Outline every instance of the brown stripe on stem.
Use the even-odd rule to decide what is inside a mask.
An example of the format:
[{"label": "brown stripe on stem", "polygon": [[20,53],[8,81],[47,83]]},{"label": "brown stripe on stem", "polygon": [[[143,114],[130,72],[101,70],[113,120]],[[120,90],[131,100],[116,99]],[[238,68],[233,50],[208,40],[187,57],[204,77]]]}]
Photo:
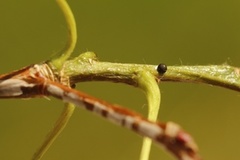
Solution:
[{"label": "brown stripe on stem", "polygon": [[132,129],[136,132],[140,131],[139,130],[139,123],[135,121],[134,122],[132,125]]},{"label": "brown stripe on stem", "polygon": [[168,150],[174,154],[179,160],[201,160],[200,156],[197,154],[198,148],[191,136],[180,128],[178,125],[172,122],[169,122],[164,125],[165,131],[165,133],[163,134],[158,135],[155,140],[163,144],[166,148]]},{"label": "brown stripe on stem", "polygon": [[109,112],[107,110],[103,110],[102,109],[101,114],[103,117],[107,117]]},{"label": "brown stripe on stem", "polygon": [[125,126],[126,122],[126,120],[124,118],[121,122],[121,125],[124,126]]},{"label": "brown stripe on stem", "polygon": [[[123,126],[131,129],[137,133],[141,135],[146,136],[152,139],[159,144],[163,145],[171,153],[180,160],[200,160],[198,154],[198,150],[194,141],[191,137],[176,124],[171,122],[166,124],[157,122],[152,122],[144,118],[138,114],[121,107],[122,106],[113,105],[106,102],[90,96],[84,93],[72,89],[55,82],[48,81],[46,85],[52,85],[61,89],[65,92],[70,92],[68,93],[74,94],[80,98],[78,100],[85,104],[85,109],[92,111],[98,111],[94,112],[110,120],[108,117],[111,115],[111,119],[115,119],[111,122],[119,123]],[[67,98],[64,98],[69,102],[79,106],[80,102],[77,102],[76,99],[71,99],[71,95]],[[57,98],[60,98],[53,93],[49,92],[49,94]],[[123,116],[119,120],[119,116]],[[65,95],[68,96],[69,94]]]},{"label": "brown stripe on stem", "polygon": [[19,70],[14,71],[10,73],[1,75],[0,78],[0,80],[4,80],[12,78],[15,76],[18,76],[23,73],[29,70],[29,68],[33,67],[33,65],[31,65],[26,67],[25,67]]},{"label": "brown stripe on stem", "polygon": [[83,98],[83,102],[85,106],[86,109],[90,111],[93,111],[94,107],[95,106],[91,103],[88,103],[90,102],[86,99],[88,98]]},{"label": "brown stripe on stem", "polygon": [[21,96],[21,98],[25,98],[38,96],[42,94],[44,90],[44,85],[40,84],[36,84],[35,86],[31,87],[21,87],[21,89],[23,93]]}]

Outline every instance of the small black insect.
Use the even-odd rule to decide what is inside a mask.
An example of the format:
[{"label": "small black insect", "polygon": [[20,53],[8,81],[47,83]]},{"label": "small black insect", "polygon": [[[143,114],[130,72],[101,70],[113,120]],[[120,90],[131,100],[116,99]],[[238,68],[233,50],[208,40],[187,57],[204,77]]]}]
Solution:
[{"label": "small black insect", "polygon": [[159,74],[164,74],[167,70],[167,65],[166,65],[162,63],[161,63],[157,66],[157,70]]}]

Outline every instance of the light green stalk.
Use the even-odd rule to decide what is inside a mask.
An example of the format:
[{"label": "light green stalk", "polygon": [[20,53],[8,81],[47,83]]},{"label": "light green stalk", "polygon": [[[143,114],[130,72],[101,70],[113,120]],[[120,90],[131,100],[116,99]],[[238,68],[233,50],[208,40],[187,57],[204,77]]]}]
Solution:
[{"label": "light green stalk", "polygon": [[72,113],[74,112],[75,106],[71,104],[67,103],[66,102],[64,109],[56,122],[53,128],[46,137],[44,141],[40,147],[33,156],[32,159],[33,160],[40,160],[52,144],[56,139],[58,136],[62,131],[64,129],[68,122],[71,117]]},{"label": "light green stalk", "polygon": [[70,78],[71,83],[76,83],[86,81],[109,81],[129,84],[137,87],[138,83],[134,77],[139,71],[143,71],[151,73],[155,78],[159,79],[163,82],[168,81],[176,82],[197,83],[201,83],[213,85],[222,87],[237,91],[240,91],[240,68],[227,65],[220,65],[186,66],[168,66],[168,70],[164,75],[160,75],[156,70],[156,65],[136,64],[113,63],[109,62],[100,62],[96,60],[96,55],[92,52],[86,52],[73,59],[66,61],[65,65],[63,70],[64,74]]},{"label": "light green stalk", "polygon": [[68,30],[68,40],[65,47],[59,54],[60,55],[56,55],[56,57],[50,61],[51,64],[59,71],[60,71],[64,63],[71,55],[76,45],[77,39],[77,32],[75,19],[73,14],[71,10],[71,9],[66,1],[67,0],[56,0],[57,3],[62,11],[66,21]]},{"label": "light green stalk", "polygon": [[[62,11],[66,21],[68,29],[69,38],[64,49],[60,52],[60,54],[49,62],[50,66],[59,74],[65,61],[69,58],[74,49],[76,45],[77,37],[76,23],[75,22],[74,16],[68,4],[65,0],[56,0],[57,3]],[[73,104],[66,103],[64,107],[64,109],[58,119],[53,128],[46,137],[44,141],[40,147],[33,156],[32,159],[34,160],[38,160],[42,158],[42,157],[55,140],[65,127],[66,126],[74,111],[75,107]],[[61,82],[66,85],[71,86],[70,85],[67,80],[67,82]]]},{"label": "light green stalk", "polygon": [[[160,92],[158,85],[156,81],[156,77],[154,76],[149,72],[147,72],[143,70],[144,71],[139,72],[137,78],[138,83],[140,88],[145,92],[147,98],[148,104],[148,119],[152,121],[156,121],[157,119],[160,107],[160,103],[161,99]],[[146,137],[144,137],[143,141],[142,148],[140,156],[140,160],[147,160],[149,159],[152,141],[152,140]]]}]

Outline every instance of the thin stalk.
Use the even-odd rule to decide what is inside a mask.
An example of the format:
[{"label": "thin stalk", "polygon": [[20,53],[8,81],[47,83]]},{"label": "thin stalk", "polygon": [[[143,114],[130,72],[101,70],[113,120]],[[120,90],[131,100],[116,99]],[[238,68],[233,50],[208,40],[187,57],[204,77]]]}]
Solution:
[{"label": "thin stalk", "polygon": [[32,160],[40,160],[52,144],[65,127],[67,124],[74,111],[75,107],[73,104],[67,103],[66,102],[64,109],[59,117],[59,118],[56,122],[53,128],[46,137],[40,148],[38,149],[34,155],[33,154]]},{"label": "thin stalk", "polygon": [[[138,72],[136,79],[138,81],[138,85],[145,93],[147,98],[148,104],[148,120],[155,122],[157,119],[160,107],[161,97],[159,88],[155,78],[150,72],[142,71],[140,72]],[[147,160],[149,159],[152,141],[150,138],[146,137],[144,137],[141,151],[140,156],[140,160]]]},{"label": "thin stalk", "polygon": [[59,55],[50,61],[51,64],[59,71],[60,71],[64,63],[71,55],[76,45],[77,39],[77,32],[75,19],[73,14],[71,10],[71,9],[66,1],[67,0],[56,0],[56,1],[64,15],[68,30],[68,40],[65,47],[59,54],[61,55]]}]

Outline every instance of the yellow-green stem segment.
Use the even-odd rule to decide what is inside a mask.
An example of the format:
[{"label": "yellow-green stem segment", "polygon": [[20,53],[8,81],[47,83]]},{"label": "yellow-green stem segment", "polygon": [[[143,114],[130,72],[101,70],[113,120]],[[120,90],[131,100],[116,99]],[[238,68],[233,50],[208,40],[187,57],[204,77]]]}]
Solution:
[{"label": "yellow-green stem segment", "polygon": [[73,104],[67,103],[66,103],[64,107],[64,109],[59,117],[59,118],[56,122],[53,128],[46,137],[44,141],[40,147],[34,155],[33,154],[32,160],[40,160],[42,157],[46,152],[55,140],[65,127],[67,124],[74,111],[75,107]]},{"label": "yellow-green stem segment", "polygon": [[[156,77],[148,71],[140,71],[137,75],[138,88],[139,86],[145,93],[147,98],[148,104],[148,119],[152,121],[156,121],[157,119],[160,106],[161,97],[160,95],[160,91],[158,85],[156,81]],[[151,147],[152,142],[149,138],[145,137],[144,137],[143,141],[142,148],[140,156],[140,160],[148,160],[149,158]]]},{"label": "yellow-green stem segment", "polygon": [[58,71],[60,71],[64,63],[71,55],[76,45],[77,39],[77,32],[75,19],[73,14],[66,0],[56,0],[56,1],[63,13],[67,24],[68,32],[68,40],[65,47],[60,51],[60,55],[56,55],[50,62]]}]

